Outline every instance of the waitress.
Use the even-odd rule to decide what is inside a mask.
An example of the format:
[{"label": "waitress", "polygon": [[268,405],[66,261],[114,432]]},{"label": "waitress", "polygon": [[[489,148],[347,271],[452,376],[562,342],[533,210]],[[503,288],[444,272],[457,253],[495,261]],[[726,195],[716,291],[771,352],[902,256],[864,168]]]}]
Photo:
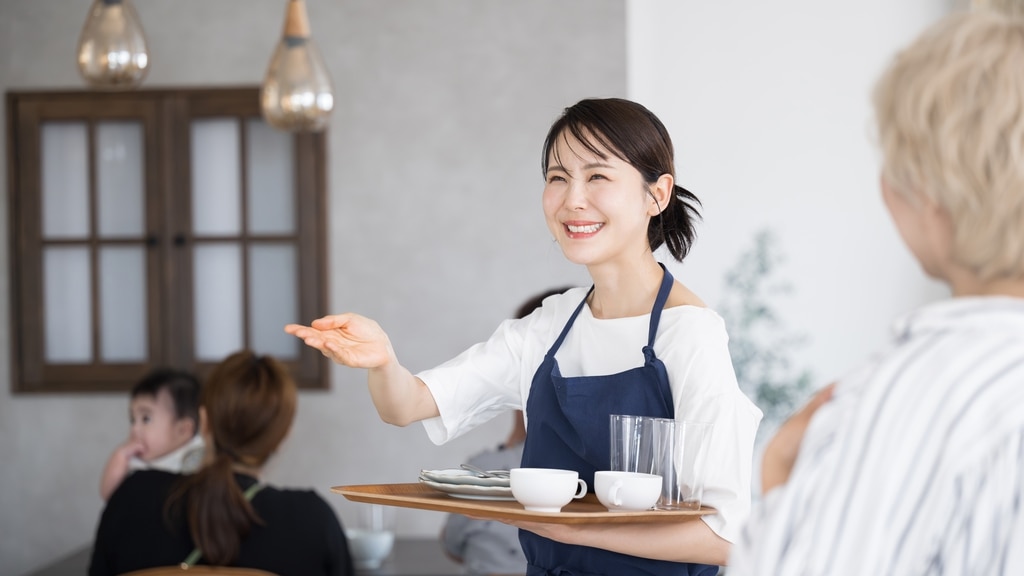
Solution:
[{"label": "waitress", "polygon": [[368,369],[370,395],[383,421],[399,426],[422,420],[431,440],[439,445],[510,409],[524,409],[528,431],[522,466],[575,469],[592,488],[594,471],[609,468],[609,414],[629,414],[713,422],[704,502],[718,511],[697,521],[674,523],[569,525],[517,522],[530,574],[597,575],[646,574],[714,575],[725,561],[749,510],[753,440],[762,414],[738,388],[729,355],[724,321],[655,259],[654,251],[663,245],[675,260],[682,261],[694,241],[698,199],[675,183],[673,145],[662,122],[642,105],[623,99],[586,99],[566,109],[548,132],[541,160],[545,178],[543,207],[549,230],[570,262],[586,266],[593,284],[547,298],[541,307],[525,318],[504,321],[490,338],[442,365],[415,375],[400,364],[386,334],[375,321],[353,313],[325,316],[308,326],[288,325],[286,330],[342,365]]}]

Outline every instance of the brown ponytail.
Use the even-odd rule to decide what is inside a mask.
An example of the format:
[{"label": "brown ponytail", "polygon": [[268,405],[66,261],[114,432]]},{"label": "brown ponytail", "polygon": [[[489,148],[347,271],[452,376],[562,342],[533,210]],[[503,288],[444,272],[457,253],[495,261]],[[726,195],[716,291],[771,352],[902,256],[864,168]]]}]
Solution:
[{"label": "brown ponytail", "polygon": [[214,565],[228,565],[238,557],[242,540],[247,536],[252,525],[262,522],[234,478],[235,463],[252,468],[260,468],[278,447],[290,428],[296,408],[296,387],[283,365],[271,357],[255,355],[247,350],[231,355],[215,368],[203,388],[201,404],[206,414],[207,436],[212,457],[205,466],[194,474],[183,478],[168,500],[168,511],[184,511],[191,536],[206,563]]},{"label": "brown ponytail", "polygon": [[666,206],[659,215],[652,219],[648,227],[648,240],[653,252],[664,243],[670,254],[678,261],[682,261],[688,253],[696,237],[695,222],[700,219],[699,209],[700,203],[697,197],[692,193],[678,185],[674,185],[673,191]]}]

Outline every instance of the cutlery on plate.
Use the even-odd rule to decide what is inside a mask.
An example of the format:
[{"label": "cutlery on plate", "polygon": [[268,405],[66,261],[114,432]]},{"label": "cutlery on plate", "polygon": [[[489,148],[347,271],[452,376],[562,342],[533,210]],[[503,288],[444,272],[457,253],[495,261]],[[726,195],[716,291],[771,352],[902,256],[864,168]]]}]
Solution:
[{"label": "cutlery on plate", "polygon": [[485,478],[509,478],[509,471],[503,471],[489,472],[467,463],[461,464],[461,468],[465,469]]}]

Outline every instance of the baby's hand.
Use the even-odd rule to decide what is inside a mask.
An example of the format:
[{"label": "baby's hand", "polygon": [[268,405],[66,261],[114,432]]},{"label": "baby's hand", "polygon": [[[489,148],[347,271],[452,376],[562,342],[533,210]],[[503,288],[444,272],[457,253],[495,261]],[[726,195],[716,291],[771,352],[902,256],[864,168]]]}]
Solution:
[{"label": "baby's hand", "polygon": [[112,494],[128,474],[130,469],[130,462],[133,457],[141,457],[145,445],[134,439],[130,438],[114,449],[103,472],[100,485],[100,494],[104,500],[108,500]]},{"label": "baby's hand", "polygon": [[129,461],[134,457],[141,457],[144,447],[142,443],[134,439],[129,439],[114,450],[117,456],[127,463]]}]

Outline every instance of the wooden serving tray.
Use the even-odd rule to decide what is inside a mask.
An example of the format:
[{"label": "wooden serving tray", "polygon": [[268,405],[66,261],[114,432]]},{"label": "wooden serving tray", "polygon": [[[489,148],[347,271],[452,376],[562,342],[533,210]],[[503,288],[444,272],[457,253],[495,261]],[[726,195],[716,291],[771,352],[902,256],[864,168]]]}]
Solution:
[{"label": "wooden serving tray", "polygon": [[503,500],[473,500],[457,498],[419,483],[400,483],[394,484],[354,485],[332,487],[331,491],[342,495],[350,501],[461,514],[482,519],[507,520],[526,520],[564,524],[676,522],[692,520],[704,515],[717,513],[713,508],[703,507],[699,510],[658,510],[619,512],[609,512],[591,492],[580,499],[571,501],[558,513],[526,511],[519,502]]}]

